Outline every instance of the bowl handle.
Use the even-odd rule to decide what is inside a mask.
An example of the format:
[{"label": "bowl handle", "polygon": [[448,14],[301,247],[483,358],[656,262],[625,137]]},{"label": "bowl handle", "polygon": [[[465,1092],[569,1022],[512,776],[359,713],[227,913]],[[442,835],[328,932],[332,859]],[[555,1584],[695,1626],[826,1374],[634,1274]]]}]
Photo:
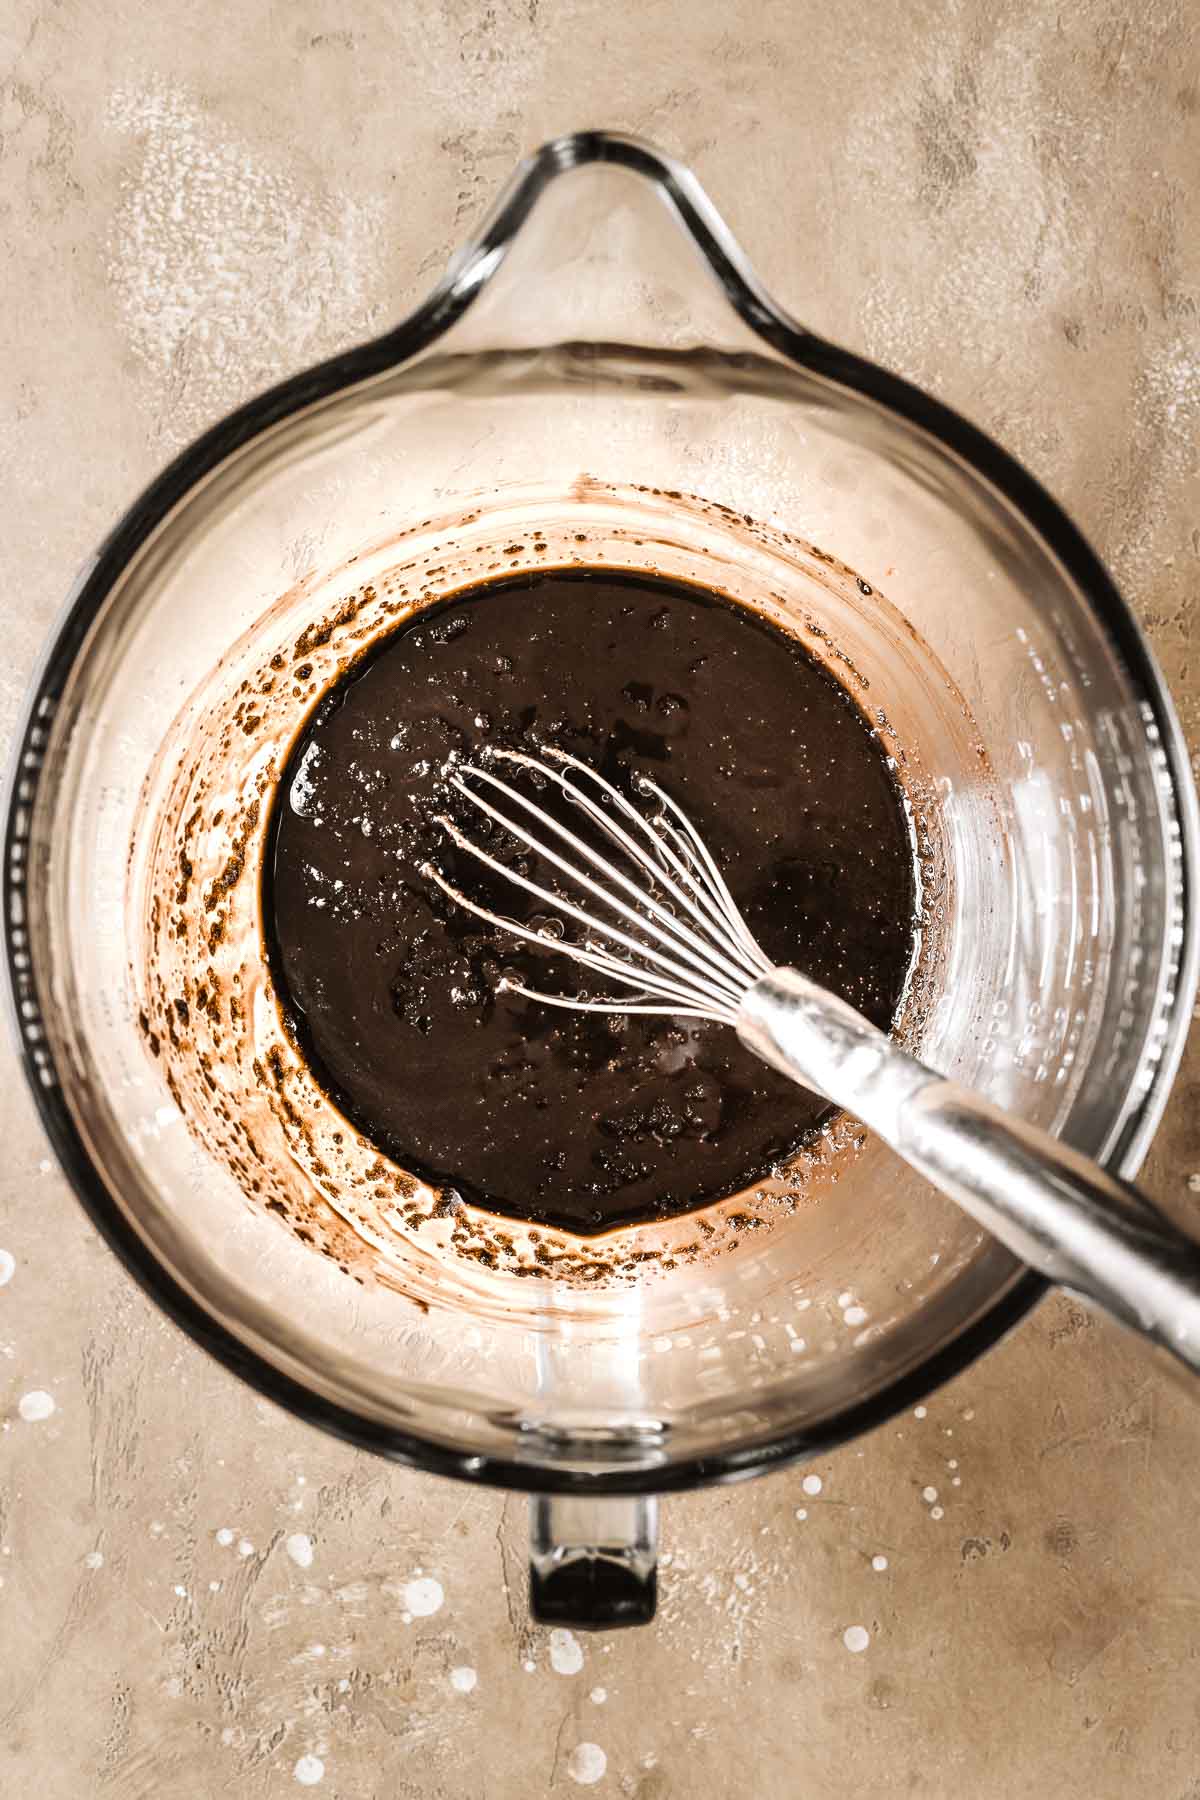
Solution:
[{"label": "bowl handle", "polygon": [[656,1611],[658,1505],[655,1496],[605,1497],[562,1495],[535,1495],[531,1502],[530,1603],[532,1617],[541,1624],[588,1630],[603,1630],[650,1623]]}]

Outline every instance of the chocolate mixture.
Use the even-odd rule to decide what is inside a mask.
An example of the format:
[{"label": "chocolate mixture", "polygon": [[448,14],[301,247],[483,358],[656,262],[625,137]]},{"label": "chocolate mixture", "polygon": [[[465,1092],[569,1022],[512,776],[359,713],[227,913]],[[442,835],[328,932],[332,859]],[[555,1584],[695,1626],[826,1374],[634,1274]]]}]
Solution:
[{"label": "chocolate mixture", "polygon": [[[442,771],[448,755],[492,742],[532,750],[554,743],[583,758],[627,793],[639,771],[655,778],[692,816],[768,957],[800,967],[886,1028],[892,1020],[913,949],[915,893],[910,833],[886,752],[844,690],[783,630],[703,589],[641,576],[581,570],[493,582],[412,618],[323,699],[292,753],[276,802],[263,911],[275,978],[297,1046],[342,1112],[398,1163],[493,1211],[585,1233],[678,1212],[740,1190],[786,1159],[832,1110],[755,1059],[725,1026],[648,1017],[563,1012],[494,989],[503,970],[555,992],[587,991],[587,975],[560,957],[504,939],[442,897],[418,873],[428,859],[494,909],[528,921],[539,906],[450,846],[432,815],[447,809]],[[515,855],[496,835],[488,850]],[[459,812],[478,839],[479,819]]]}]

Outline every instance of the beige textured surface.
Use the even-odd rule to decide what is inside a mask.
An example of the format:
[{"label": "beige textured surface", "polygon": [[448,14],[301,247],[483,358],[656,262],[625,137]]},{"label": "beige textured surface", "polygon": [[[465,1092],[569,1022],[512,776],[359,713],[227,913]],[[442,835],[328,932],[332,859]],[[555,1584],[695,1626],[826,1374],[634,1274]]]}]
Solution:
[{"label": "beige textured surface", "polygon": [[[0,1306],[0,1795],[191,1800],[313,1791],[343,1799],[562,1795],[608,1758],[595,1792],[656,1800],[713,1793],[952,1797],[1197,1795],[1200,1741],[1194,1670],[1200,1619],[1194,1492],[1200,1409],[1127,1342],[1062,1300],[1049,1303],[1004,1347],[913,1416],[817,1465],[821,1493],[802,1493],[800,1472],[668,1505],[663,1613],[653,1631],[587,1642],[576,1674],[524,1620],[522,1503],[396,1471],[326,1440],[251,1396],[156,1316],[95,1238],[50,1162],[6,1049],[0,1109],[0,1245],[16,1262]],[[497,0],[491,5],[167,0],[148,8],[11,0],[0,12],[0,565],[6,638],[0,723],[8,731],[39,643],[78,564],[123,504],[185,438],[258,386],[390,321],[416,298],[522,150],[552,132],[596,122],[641,130],[692,162],[780,297],[813,324],[923,381],[997,433],[1065,499],[1126,585],[1200,743],[1200,673],[1190,649],[1199,561],[1200,62],[1189,4],[791,4]],[[1199,1064],[1191,1057],[1148,1167],[1149,1186],[1177,1198],[1200,1165]],[[404,1588],[421,1570],[445,1588],[439,1611],[408,1619]],[[53,1415],[28,1423],[17,1405],[33,1389],[53,1396]],[[310,1568],[288,1553],[292,1533],[312,1540]],[[842,1645],[853,1624],[871,1633],[862,1655]],[[471,1693],[451,1684],[457,1667],[478,1672]]]}]

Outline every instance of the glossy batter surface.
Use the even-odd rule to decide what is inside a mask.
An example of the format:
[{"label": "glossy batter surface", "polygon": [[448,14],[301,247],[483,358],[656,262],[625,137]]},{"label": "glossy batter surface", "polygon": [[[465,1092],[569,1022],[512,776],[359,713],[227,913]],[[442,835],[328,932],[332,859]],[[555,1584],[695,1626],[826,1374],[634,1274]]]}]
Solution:
[{"label": "glossy batter surface", "polygon": [[405,1166],[494,1211],[587,1232],[687,1209],[746,1187],[797,1148],[831,1109],[755,1059],[726,1027],[606,1014],[574,1015],[493,990],[501,968],[565,992],[580,984],[577,970],[534,949],[524,951],[443,900],[418,874],[427,859],[498,910],[524,918],[537,909],[450,847],[431,816],[446,806],[442,771],[448,755],[489,743],[563,746],[627,789],[638,771],[651,775],[689,811],[769,957],[802,968],[885,1027],[891,1022],[912,954],[915,898],[910,832],[886,752],[844,690],[782,630],[706,591],[646,578],[580,570],[486,585],[414,618],[325,697],[294,751],[278,794],[265,905],[274,968],[296,1041],[323,1085],[357,1127]]}]

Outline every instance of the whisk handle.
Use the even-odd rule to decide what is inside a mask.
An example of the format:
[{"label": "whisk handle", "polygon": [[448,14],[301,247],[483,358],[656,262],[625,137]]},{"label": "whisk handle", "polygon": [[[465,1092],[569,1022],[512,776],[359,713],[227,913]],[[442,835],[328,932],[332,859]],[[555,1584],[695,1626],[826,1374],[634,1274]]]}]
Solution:
[{"label": "whisk handle", "polygon": [[933,1072],[849,1007],[793,970],[783,968],[757,981],[744,996],[738,1019],[739,1036],[764,1060],[863,1120],[903,1158],[1028,1264],[1168,1351],[1191,1370],[1200,1373],[1200,1244],[1179,1229],[1140,1192],[1060,1141]]}]

